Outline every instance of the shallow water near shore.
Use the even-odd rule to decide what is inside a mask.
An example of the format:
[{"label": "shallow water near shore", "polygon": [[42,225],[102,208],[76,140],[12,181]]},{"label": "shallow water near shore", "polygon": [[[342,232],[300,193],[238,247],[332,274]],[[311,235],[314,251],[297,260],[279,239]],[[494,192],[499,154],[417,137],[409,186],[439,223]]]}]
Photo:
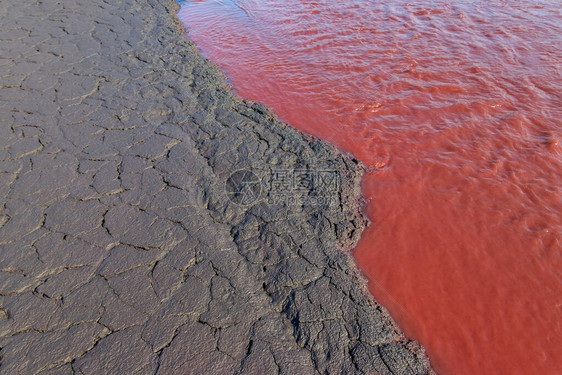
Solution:
[{"label": "shallow water near shore", "polygon": [[205,0],[183,2],[179,15],[202,52],[225,70],[237,94],[271,106],[283,120],[352,153],[370,168],[362,183],[363,193],[369,202],[366,211],[372,222],[353,254],[370,282],[369,286],[376,299],[387,307],[404,332],[424,345],[438,374],[557,374],[562,372],[562,82],[562,8],[554,1],[427,1],[417,5],[401,1],[313,1]]}]

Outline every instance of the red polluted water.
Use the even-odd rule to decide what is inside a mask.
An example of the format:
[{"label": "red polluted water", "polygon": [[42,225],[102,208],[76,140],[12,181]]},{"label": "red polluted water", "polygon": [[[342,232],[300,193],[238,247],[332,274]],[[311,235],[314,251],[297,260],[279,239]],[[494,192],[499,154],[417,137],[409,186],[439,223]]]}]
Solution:
[{"label": "red polluted water", "polygon": [[183,1],[179,16],[204,54],[224,69],[238,95],[270,105],[283,120],[354,154],[370,168],[362,182],[363,195],[368,199],[367,213],[372,222],[353,254],[368,280],[371,293],[388,309],[406,335],[423,343],[438,374],[562,374],[562,7],[560,1],[430,0],[409,3],[397,0],[299,0],[291,1],[239,0]]}]

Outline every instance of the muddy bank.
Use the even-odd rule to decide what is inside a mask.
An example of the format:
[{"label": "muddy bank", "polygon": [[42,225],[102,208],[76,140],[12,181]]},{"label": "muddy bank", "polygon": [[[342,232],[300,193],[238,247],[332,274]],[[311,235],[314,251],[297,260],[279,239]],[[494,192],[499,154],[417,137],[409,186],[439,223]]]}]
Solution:
[{"label": "muddy bank", "polygon": [[358,208],[360,165],[328,145],[281,124],[266,108],[234,97],[217,68],[199,55],[197,48],[178,31],[175,15],[176,4],[168,0],[44,1],[33,5],[10,0],[0,11],[3,28],[0,35],[2,77],[0,83],[0,247],[0,318],[1,374],[225,373],[270,374],[352,373],[421,374],[430,372],[425,354],[415,343],[405,340],[382,308],[369,297],[348,253],[340,251],[354,246],[366,222]]}]

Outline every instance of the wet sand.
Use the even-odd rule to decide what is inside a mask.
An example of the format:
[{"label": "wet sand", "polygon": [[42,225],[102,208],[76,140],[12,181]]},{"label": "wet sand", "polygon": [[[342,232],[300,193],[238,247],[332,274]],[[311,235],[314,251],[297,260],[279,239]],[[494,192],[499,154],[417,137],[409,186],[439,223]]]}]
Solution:
[{"label": "wet sand", "polygon": [[[168,0],[83,1],[51,0],[30,4],[8,0],[0,11],[3,28],[0,32],[0,179],[0,373],[5,374],[202,374],[287,374],[340,373],[421,374],[432,373],[426,355],[416,342],[406,340],[384,310],[370,297],[348,251],[356,244],[367,220],[360,214],[359,181],[363,166],[335,149],[280,122],[265,107],[234,97],[219,69],[202,57],[177,27],[176,4]],[[273,179],[280,171],[332,171],[340,178],[329,195],[336,200],[333,205],[272,203]],[[249,170],[260,179],[260,194],[249,202],[239,202],[229,193],[229,177],[237,170]],[[308,198],[318,193],[316,185],[300,184],[297,193]]]}]

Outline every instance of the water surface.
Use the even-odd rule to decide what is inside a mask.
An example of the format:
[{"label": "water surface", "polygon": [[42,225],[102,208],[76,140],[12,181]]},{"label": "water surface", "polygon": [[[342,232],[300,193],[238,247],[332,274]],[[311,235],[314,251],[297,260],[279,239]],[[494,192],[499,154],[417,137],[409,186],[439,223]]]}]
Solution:
[{"label": "water surface", "polygon": [[371,169],[362,182],[363,193],[369,201],[367,212],[373,223],[366,231],[354,253],[376,299],[386,306],[405,333],[423,344],[439,374],[562,374],[562,7],[560,1],[490,1],[430,0],[421,2],[357,0],[297,0],[293,1],[239,0],[184,1],[179,15],[203,53],[225,70],[237,94],[270,105],[284,121],[353,153]]}]

